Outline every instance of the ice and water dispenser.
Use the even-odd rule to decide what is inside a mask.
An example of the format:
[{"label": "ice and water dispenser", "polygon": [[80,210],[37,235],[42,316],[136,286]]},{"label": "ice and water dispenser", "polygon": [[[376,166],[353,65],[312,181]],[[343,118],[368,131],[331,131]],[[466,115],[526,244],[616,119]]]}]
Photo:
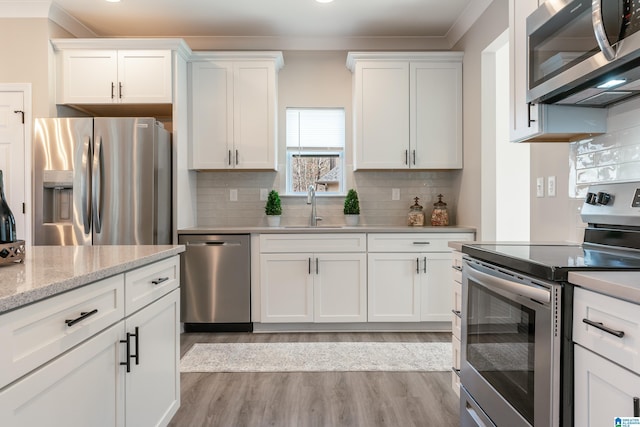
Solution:
[{"label": "ice and water dispenser", "polygon": [[73,216],[73,170],[43,170],[43,202],[42,207],[43,223],[71,223]]}]

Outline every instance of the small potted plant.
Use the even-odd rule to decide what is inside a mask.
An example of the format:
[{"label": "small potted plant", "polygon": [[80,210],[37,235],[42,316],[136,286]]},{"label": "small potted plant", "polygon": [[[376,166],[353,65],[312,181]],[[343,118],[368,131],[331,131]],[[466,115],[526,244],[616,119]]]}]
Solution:
[{"label": "small potted plant", "polygon": [[354,226],[358,225],[360,209],[357,191],[354,189],[350,189],[345,197],[344,206],[345,221],[348,226]]},{"label": "small potted plant", "polygon": [[279,226],[280,222],[280,215],[282,214],[282,210],[281,201],[278,192],[274,190],[271,190],[268,197],[265,207],[265,212],[267,216],[267,221],[269,226],[275,227]]}]

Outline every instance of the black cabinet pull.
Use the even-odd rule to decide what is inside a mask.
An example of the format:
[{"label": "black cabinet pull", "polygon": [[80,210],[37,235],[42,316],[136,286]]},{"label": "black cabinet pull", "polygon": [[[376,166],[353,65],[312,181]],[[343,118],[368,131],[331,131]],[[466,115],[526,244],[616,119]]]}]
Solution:
[{"label": "black cabinet pull", "polygon": [[157,285],[164,282],[169,280],[169,277],[162,277],[164,278],[160,278],[153,280],[152,279],[152,284]]},{"label": "black cabinet pull", "polygon": [[419,258],[416,258],[416,273],[418,274],[420,273]]},{"label": "black cabinet pull", "polygon": [[531,124],[535,122],[536,122],[536,120],[531,118],[531,111],[532,103],[528,103],[527,105],[528,115],[528,127],[531,127]]},{"label": "black cabinet pull", "polygon": [[408,150],[405,150],[405,164],[408,165],[409,165],[408,158]]},{"label": "black cabinet pull", "polygon": [[316,275],[319,274],[319,261],[317,257],[316,258]]},{"label": "black cabinet pull", "polygon": [[230,166],[232,164],[232,160],[231,158],[232,154],[231,150],[228,150],[228,165]]},{"label": "black cabinet pull", "polygon": [[640,417],[640,400],[638,397],[634,397],[633,400],[633,411],[634,417]]},{"label": "black cabinet pull", "polygon": [[452,266],[453,269],[458,271],[461,272],[462,272],[462,267],[460,266]]},{"label": "black cabinet pull", "polygon": [[428,245],[431,243],[427,241],[415,241],[414,240],[413,245]]},{"label": "black cabinet pull", "polygon": [[135,354],[131,355],[132,358],[135,358],[135,361],[136,365],[139,365],[139,340],[140,342],[139,328],[135,326],[135,332],[134,334],[130,334],[131,337],[135,337],[136,338],[135,345]]},{"label": "black cabinet pull", "polygon": [[416,150],[414,150],[412,151],[413,159],[413,165],[416,165]]},{"label": "black cabinet pull", "polygon": [[98,311],[99,310],[95,309],[89,312],[81,312],[79,317],[74,319],[69,319],[65,320],[65,324],[66,323],[68,327],[70,327],[83,320],[97,313]]},{"label": "black cabinet pull", "polygon": [[309,256],[308,261],[308,273],[310,276],[311,272],[311,259]]},{"label": "black cabinet pull", "polygon": [[586,324],[594,327],[619,338],[623,338],[625,334],[624,331],[615,330],[607,327],[602,324],[604,323],[599,322],[595,322],[586,318],[585,317],[582,321]]},{"label": "black cabinet pull", "polygon": [[130,371],[130,341],[131,335],[132,334],[128,333],[126,335],[126,339],[124,340],[120,340],[120,343],[122,343],[126,344],[126,361],[124,362],[120,362],[120,365],[122,365],[126,366],[126,372],[129,373]]},{"label": "black cabinet pull", "polygon": [[119,82],[119,98],[122,99],[123,95],[123,86],[121,82]]},{"label": "black cabinet pull", "polygon": [[460,369],[458,369],[454,367],[451,368],[454,373],[456,373],[456,375],[460,376]]},{"label": "black cabinet pull", "polygon": [[461,311],[453,309],[451,310],[453,314],[460,318],[461,318]]},{"label": "black cabinet pull", "polygon": [[235,165],[238,165],[239,163],[239,152],[236,148],[235,153]]},{"label": "black cabinet pull", "polygon": [[111,99],[114,99],[115,95],[114,94],[115,86],[114,82],[111,82]]},{"label": "black cabinet pull", "polygon": [[427,259],[425,256],[423,260],[424,262],[423,271],[426,275],[427,271]]}]

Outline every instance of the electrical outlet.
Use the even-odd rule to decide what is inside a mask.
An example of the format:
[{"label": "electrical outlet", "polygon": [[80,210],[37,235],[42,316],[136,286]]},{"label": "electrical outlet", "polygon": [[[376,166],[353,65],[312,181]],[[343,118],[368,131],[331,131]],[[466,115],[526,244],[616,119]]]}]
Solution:
[{"label": "electrical outlet", "polygon": [[260,190],[260,201],[266,201],[268,197],[268,189],[262,188]]},{"label": "electrical outlet", "polygon": [[555,197],[556,195],[556,176],[549,176],[547,179],[547,193],[549,197]]},{"label": "electrical outlet", "polygon": [[238,199],[238,190],[236,189],[230,189],[230,201],[237,201]]},{"label": "electrical outlet", "polygon": [[392,191],[392,200],[396,201],[399,200],[400,200],[400,189],[396,188],[393,188]]},{"label": "electrical outlet", "polygon": [[544,177],[537,177],[536,184],[536,197],[540,198],[543,197],[544,197]]}]

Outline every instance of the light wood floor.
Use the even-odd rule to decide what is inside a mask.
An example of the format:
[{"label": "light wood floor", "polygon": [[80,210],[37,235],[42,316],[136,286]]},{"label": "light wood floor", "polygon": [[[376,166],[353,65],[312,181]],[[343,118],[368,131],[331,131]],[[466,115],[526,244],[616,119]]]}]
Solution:
[{"label": "light wood floor", "polygon": [[[451,372],[323,372],[316,373],[181,373],[181,407],[169,426],[178,427],[253,427],[270,426],[285,427],[382,426],[405,427],[453,427],[459,425],[458,399],[451,387]],[[182,356],[194,343],[219,342],[243,342],[340,341],[449,342],[451,335],[444,333],[342,333],[264,334],[233,333],[228,334],[188,333],[181,336],[181,352]]]}]

